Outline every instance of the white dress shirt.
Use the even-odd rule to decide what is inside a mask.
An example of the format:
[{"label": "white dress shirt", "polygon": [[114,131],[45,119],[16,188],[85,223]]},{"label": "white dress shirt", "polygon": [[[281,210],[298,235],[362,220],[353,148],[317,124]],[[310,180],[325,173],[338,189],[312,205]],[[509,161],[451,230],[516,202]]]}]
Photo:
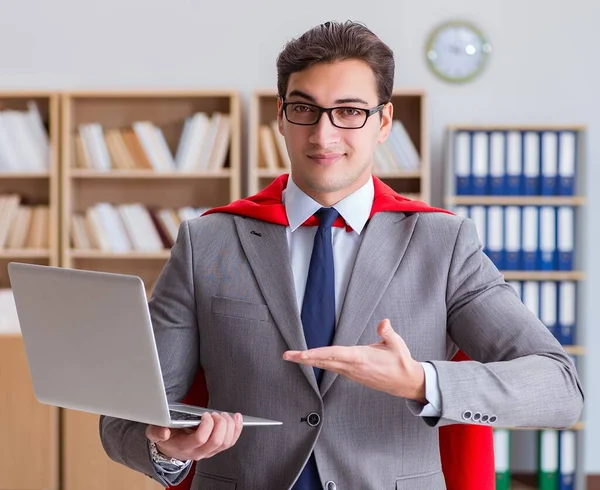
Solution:
[{"label": "white dress shirt", "polygon": [[[362,232],[368,220],[374,199],[374,189],[373,180],[369,179],[367,183],[356,191],[333,206],[352,229],[349,233],[344,227],[332,227],[335,285],[336,324],[338,321],[356,256],[362,239]],[[290,175],[286,189],[283,193],[283,199],[289,224],[286,230],[298,308],[302,312],[302,306],[314,240],[317,226],[301,226],[306,220],[319,210],[322,206],[306,194],[295,183]],[[435,369],[429,362],[421,363],[425,372],[426,396],[428,403],[418,415],[434,417],[441,415],[441,395]]]}]

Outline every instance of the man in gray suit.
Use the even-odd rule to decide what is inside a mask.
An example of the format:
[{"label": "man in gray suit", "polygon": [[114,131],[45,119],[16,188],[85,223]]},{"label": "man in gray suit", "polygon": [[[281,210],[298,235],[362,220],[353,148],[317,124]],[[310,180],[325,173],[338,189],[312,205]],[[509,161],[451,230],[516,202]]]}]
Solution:
[{"label": "man in gray suit", "polygon": [[[325,23],[289,43],[278,58],[278,124],[285,138],[292,166],[290,178],[277,181],[284,186],[279,203],[286,225],[228,212],[217,212],[182,223],[170,257],[151,295],[150,306],[169,401],[184,398],[200,365],[205,371],[211,406],[237,414],[206,415],[197,430],[165,429],[107,417],[101,419],[101,438],[109,457],[167,485],[179,483],[197,460],[192,490],[259,489],[360,489],[441,490],[446,488],[441,469],[437,427],[448,424],[566,428],[579,420],[584,396],[573,364],[546,327],[526,308],[482,251],[473,222],[442,212],[372,212],[382,192],[380,183],[371,176],[375,148],[388,137],[392,121],[393,55],[390,49],[364,26],[352,23]],[[314,282],[311,254],[322,232],[333,275]],[[323,305],[304,308],[309,299],[314,306],[323,297],[329,304],[334,328],[328,341],[314,340],[323,333],[310,316]],[[344,219],[343,227],[303,226],[323,207]],[[283,426],[241,429],[239,413],[281,420]],[[467,353],[474,361],[449,362],[457,347]],[[323,332],[331,322],[323,319]]]}]

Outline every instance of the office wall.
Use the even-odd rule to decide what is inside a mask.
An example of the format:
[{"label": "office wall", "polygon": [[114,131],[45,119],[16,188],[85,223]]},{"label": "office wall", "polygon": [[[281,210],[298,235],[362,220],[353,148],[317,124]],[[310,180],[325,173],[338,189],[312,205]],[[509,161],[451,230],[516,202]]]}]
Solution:
[{"label": "office wall", "polygon": [[[588,327],[587,338],[588,354],[581,367],[591,381],[592,373],[600,371],[600,329],[595,328],[592,292],[600,289],[600,255],[590,252],[600,240],[600,219],[594,219],[593,210],[600,210],[600,192],[593,192],[600,181],[600,139],[600,105],[596,90],[600,85],[596,20],[600,17],[600,3],[589,0],[553,0],[503,1],[449,0],[371,2],[351,0],[306,0],[298,2],[228,0],[220,2],[195,0],[104,0],[96,2],[76,0],[0,0],[0,88],[25,88],[230,87],[241,89],[246,97],[253,88],[275,86],[275,57],[285,41],[315,24],[328,20],[353,19],[363,21],[380,35],[395,50],[397,66],[397,86],[424,87],[428,90],[434,185],[434,196],[442,191],[441,146],[444,126],[449,123],[585,123],[589,128],[587,148],[589,203],[586,231],[589,245],[585,260],[588,277],[586,303],[583,315]],[[467,86],[452,86],[437,80],[428,72],[423,57],[423,43],[430,29],[439,22],[454,17],[467,18],[481,25],[495,48],[490,65],[482,77]],[[600,473],[600,459],[592,457],[600,452],[600,420],[592,415],[600,410],[600,389],[594,391],[588,381],[586,395],[585,472]]]}]

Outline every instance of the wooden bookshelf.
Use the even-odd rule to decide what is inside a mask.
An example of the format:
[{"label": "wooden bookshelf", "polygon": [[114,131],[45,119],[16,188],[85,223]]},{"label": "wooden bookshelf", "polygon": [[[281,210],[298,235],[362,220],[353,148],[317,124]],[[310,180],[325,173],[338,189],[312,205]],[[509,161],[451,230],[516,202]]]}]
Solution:
[{"label": "wooden bookshelf", "polygon": [[[429,201],[430,197],[430,165],[427,118],[426,97],[425,91],[420,89],[395,89],[391,98],[394,108],[393,118],[402,122],[411,140],[420,156],[420,166],[419,170],[384,172],[373,172],[388,185],[401,194],[414,199]],[[250,134],[249,139],[250,153],[248,177],[248,194],[253,194],[264,188],[274,179],[281,174],[289,171],[280,161],[278,170],[269,169],[264,155],[264,151],[259,132],[261,125],[270,125],[277,117],[277,90],[255,90],[252,95],[250,118]]]},{"label": "wooden bookshelf", "polygon": [[[538,305],[540,319],[555,317],[554,326],[551,319],[546,324],[556,329],[555,334],[561,340],[565,338],[563,332],[558,332],[560,303],[560,282],[574,283],[575,298],[571,304],[575,314],[575,338],[563,344],[565,352],[574,357],[582,382],[586,385],[580,357],[586,355],[586,346],[582,344],[586,327],[584,323],[583,303],[586,274],[584,261],[585,243],[584,233],[585,227],[584,217],[587,202],[586,193],[585,147],[586,127],[581,125],[448,125],[446,134],[445,191],[444,202],[447,207],[462,215],[471,215],[471,206],[477,206],[480,216],[487,213],[487,208],[491,206],[503,208],[499,215],[506,221],[505,206],[555,208],[549,216],[556,218],[557,209],[563,206],[573,209],[573,246],[574,258],[572,270],[501,270],[505,280],[513,282],[517,289],[524,289],[524,283],[533,287],[529,291],[538,291],[540,296],[529,303],[523,295],[523,301],[533,310],[531,303]],[[468,153],[471,179],[474,167],[480,170],[480,180],[491,175],[492,159],[505,165],[505,171],[509,166],[509,159],[519,155],[522,173],[521,193],[516,195],[498,195],[499,189],[508,194],[516,193],[514,189],[494,187],[495,192],[485,193],[481,187],[474,188],[472,194],[458,194],[457,159],[455,150],[461,155]],[[574,193],[569,195],[559,187],[562,138],[563,131],[576,136],[571,142],[565,142],[565,148],[574,152],[567,155],[574,164],[575,172],[573,177]],[[511,451],[527,447],[536,452],[532,460],[537,460],[540,451],[539,442],[529,446],[531,436],[537,436],[538,427],[494,427],[494,429],[509,429],[512,441],[509,446]],[[586,427],[583,419],[567,429],[576,433],[575,488],[582,490],[586,487],[583,469],[583,439]],[[542,283],[556,283],[556,312],[548,314],[542,307]],[[557,179],[556,192],[552,192],[547,180],[543,179],[544,158],[545,152],[555,159]],[[515,477],[511,483],[511,489],[537,489],[537,474],[525,479]],[[487,153],[480,147],[479,153],[475,150],[474,133],[481,135],[487,133]],[[487,252],[489,244],[489,219],[480,218],[476,223],[485,224],[488,229],[488,237],[477,227]],[[514,247],[518,235],[522,249],[526,225],[520,215],[520,234],[512,235]],[[455,143],[455,138],[458,132],[470,133],[469,141],[470,149],[466,150],[467,142]],[[487,154],[487,174],[482,170],[481,165],[473,164],[478,155]],[[503,221],[501,225],[503,240],[502,248],[506,248],[506,237],[512,226]],[[537,211],[538,220],[537,249],[541,249],[541,211]],[[532,184],[538,176],[533,172],[534,166],[539,166],[538,192],[534,194]],[[526,147],[525,132],[539,133]],[[499,146],[491,147],[493,133],[503,134],[496,142]],[[558,237],[558,219],[553,223],[554,236]],[[500,180],[488,179],[489,189]],[[525,184],[525,174],[530,176],[530,184]],[[520,134],[510,142],[509,135]],[[560,466],[559,459],[549,464]],[[555,244],[555,252],[558,256],[558,240]],[[503,153],[495,152],[503,146]],[[509,147],[516,142],[518,147]],[[535,473],[539,468],[530,468]],[[500,239],[496,239],[495,250]],[[545,142],[543,136],[550,137]],[[540,283],[539,291],[535,283]],[[528,161],[532,167],[526,167]]]},{"label": "wooden bookshelf", "polygon": [[[114,205],[139,203],[144,206],[175,209],[190,206],[197,208],[225,205],[241,196],[240,98],[237,91],[111,91],[105,92],[83,91],[65,93],[62,98],[62,188],[61,225],[62,249],[61,265],[65,267],[140,275],[149,293],[170,254],[168,247],[149,252],[136,250],[121,253],[96,249],[75,248],[71,240],[71,217],[73,213],[80,213],[100,202],[107,202]],[[108,171],[75,167],[77,155],[74,140],[80,124],[100,123],[104,131],[129,129],[136,121],[150,121],[161,130],[172,154],[176,153],[186,119],[199,112],[228,114],[230,118],[230,135],[225,166],[215,170],[191,171],[157,171],[150,169],[112,169]],[[110,460],[106,455],[100,443],[97,416],[64,409],[62,413],[62,462],[62,490],[132,488],[147,490],[162,488],[150,479]]]},{"label": "wooden bookshelf", "polygon": [[[0,490],[57,490],[59,486],[59,412],[57,408],[39,403],[35,398],[23,342],[20,333],[0,335],[0,384],[2,391],[0,398],[0,433],[2,437],[0,452]],[[11,261],[55,266],[59,264],[59,238],[58,229],[59,207],[59,167],[58,163],[59,137],[59,95],[52,92],[40,91],[0,91],[0,110],[26,111],[28,102],[34,101],[48,134],[49,148],[48,171],[30,171],[24,170],[0,171],[0,194],[19,194],[23,205],[48,205],[48,247],[43,249],[33,248],[0,248],[0,288],[11,287],[6,266]],[[13,136],[10,141],[18,144],[18,140]],[[22,470],[24,461],[28,462],[26,469]]]}]

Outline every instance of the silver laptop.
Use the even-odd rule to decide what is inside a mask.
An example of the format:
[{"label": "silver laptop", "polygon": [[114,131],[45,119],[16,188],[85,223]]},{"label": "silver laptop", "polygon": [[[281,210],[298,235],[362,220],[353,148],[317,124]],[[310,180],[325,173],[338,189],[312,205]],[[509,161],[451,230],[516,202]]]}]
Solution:
[{"label": "silver laptop", "polygon": [[[219,410],[168,402],[164,385],[143,282],[138,276],[79,270],[12,262],[7,265],[36,398],[41,402],[51,405],[167,427],[197,426],[204,412],[223,412]],[[281,425],[278,421],[243,415],[244,426]]]}]

